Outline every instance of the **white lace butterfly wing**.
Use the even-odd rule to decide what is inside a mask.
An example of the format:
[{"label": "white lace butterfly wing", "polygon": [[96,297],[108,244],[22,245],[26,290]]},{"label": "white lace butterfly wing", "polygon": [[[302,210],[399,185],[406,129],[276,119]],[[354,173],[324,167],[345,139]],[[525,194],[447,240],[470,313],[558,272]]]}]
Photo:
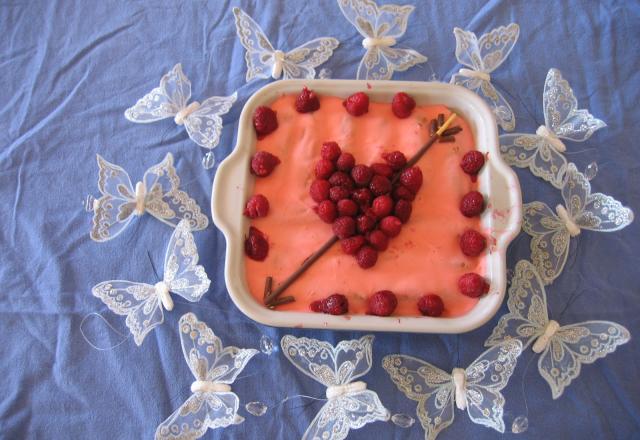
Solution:
[{"label": "white lace butterfly wing", "polygon": [[614,198],[601,193],[591,194],[591,186],[586,176],[579,172],[574,164],[570,163],[568,167],[562,193],[565,204],[573,221],[582,229],[611,232],[622,229],[631,223],[634,217],[632,210],[624,206]]},{"label": "white lace butterfly wing", "polygon": [[366,77],[359,77],[359,79],[364,79],[368,78],[378,80],[390,80],[394,72],[399,71],[405,71],[417,64],[426,62],[427,58],[414,50],[394,47],[381,47],[377,48],[369,49],[362,60],[358,70],[358,75],[363,71]]},{"label": "white lace butterfly wing", "polygon": [[321,383],[327,387],[346,384],[367,373],[371,369],[373,335],[367,335],[357,340],[340,341],[334,348],[330,343],[304,337],[296,338],[290,335],[285,335],[281,341],[283,352],[290,362],[305,374]]},{"label": "white lace butterfly wing", "polygon": [[515,117],[512,108],[501,93],[488,81],[478,78],[469,78],[463,75],[457,74],[453,74],[451,83],[460,85],[476,93],[489,105],[497,119],[498,124],[506,131],[512,131],[515,127]]},{"label": "white lace butterfly wing", "polygon": [[141,123],[148,123],[175,116],[181,110],[185,107],[191,95],[191,84],[182,71],[181,64],[176,64],[171,71],[164,75],[161,79],[159,87],[154,88],[152,91],[136,102],[136,104],[125,111],[125,117],[132,122]]},{"label": "white lace butterfly wing", "polygon": [[523,204],[523,230],[532,237],[530,246],[531,250],[531,259],[545,285],[551,283],[562,271],[566,262],[569,249],[570,235],[565,225],[546,204],[539,201]]},{"label": "white lace butterfly wing", "polygon": [[543,333],[549,321],[547,309],[547,301],[544,286],[533,264],[526,260],[521,260],[516,265],[509,292],[508,302],[507,302],[509,313],[503,315],[487,340],[484,346],[493,346],[509,339],[521,340],[524,349]]},{"label": "white lace butterfly wing", "polygon": [[148,333],[163,322],[164,317],[161,304],[154,286],[122,280],[112,280],[99,283],[92,288],[92,294],[103,302],[113,312],[119,315],[126,315],[126,324],[133,336],[136,345],[140,346]]},{"label": "white lace butterfly wing", "polygon": [[520,133],[500,135],[500,149],[502,157],[509,165],[521,168],[529,168],[534,175],[550,183],[555,187],[559,189],[562,187],[564,175],[567,167],[567,162],[565,157],[552,146],[549,143],[544,137],[536,135]]},{"label": "white lace butterfly wing", "polygon": [[478,45],[479,53],[481,60],[483,70],[488,73],[492,72],[503,63],[511,52],[519,37],[519,27],[516,23],[512,23],[507,26],[501,26],[481,36]]},{"label": "white lace butterfly wing", "polygon": [[129,177],[124,169],[107,161],[99,155],[97,155],[99,170],[98,188],[102,196],[97,200],[94,209],[93,223],[90,236],[94,241],[101,242],[107,241],[116,237],[128,226],[132,219],[135,207],[134,190]]},{"label": "white lace butterfly wing", "polygon": [[575,141],[586,141],[597,130],[607,125],[601,120],[596,118],[585,109],[578,109],[576,99],[572,89],[566,80],[564,80],[559,70],[552,68],[548,72],[545,82],[543,97],[543,108],[545,121],[545,125],[558,137]]},{"label": "white lace butterfly wing", "polygon": [[557,399],[561,396],[564,390],[575,378],[579,376],[582,364],[590,364],[614,351],[619,346],[629,341],[630,335],[626,328],[616,323],[604,321],[588,321],[585,322],[561,327],[552,337],[549,344],[539,358],[538,365],[540,373],[550,386],[553,398]]},{"label": "white lace butterfly wing", "polygon": [[286,53],[283,63],[283,75],[284,79],[314,79],[316,74],[315,68],[327,61],[332,56],[333,52],[339,45],[339,41],[334,38],[317,38],[306,43]]},{"label": "white lace butterfly wing", "polygon": [[494,429],[503,434],[505,428],[503,418],[503,412],[505,400],[500,392],[507,384],[516,366],[518,357],[522,351],[522,343],[518,340],[511,339],[489,348],[465,370],[466,376],[466,388],[467,410],[469,416],[474,422]]},{"label": "white lace butterfly wing", "polygon": [[231,392],[219,393],[199,392],[191,395],[179,408],[157,427],[155,435],[155,440],[190,440],[202,437],[209,428],[213,429],[237,423],[237,414],[239,403],[238,396]]},{"label": "white lace butterfly wing", "polygon": [[461,29],[462,28],[455,27],[453,31],[456,42],[455,56],[458,62],[474,70],[479,71],[483,69],[483,66],[477,39],[475,33]]},{"label": "white lace butterfly wing", "polygon": [[170,238],[165,257],[164,268],[164,281],[168,286],[170,291],[177,294],[190,301],[195,302],[200,300],[204,293],[208,291],[210,285],[210,281],[205,271],[203,266],[197,264],[199,259],[197,248],[187,220],[182,220],[175,229]]},{"label": "white lace butterfly wing", "polygon": [[454,386],[451,375],[422,360],[410,356],[400,355],[389,355],[384,358],[382,365],[400,391],[410,399],[418,402],[416,413],[425,433],[425,440],[434,440],[440,432],[451,424],[454,419]]},{"label": "white lace butterfly wing", "polygon": [[237,98],[237,92],[232,95],[225,97],[210,97],[200,104],[200,107],[186,118],[184,122],[185,127],[189,136],[195,143],[204,148],[212,149],[218,145],[222,128],[222,121],[221,116],[228,112]]},{"label": "white lace butterfly wing", "polygon": [[386,421],[389,417],[389,413],[380,401],[376,393],[370,390],[364,390],[359,392],[341,396],[330,400],[323,406],[303,435],[303,440],[326,439],[341,440],[347,437],[350,429],[358,429],[369,423],[376,421]]},{"label": "white lace butterfly wing", "polygon": [[169,152],[161,163],[155,165],[148,169],[143,178],[147,193],[145,200],[145,208],[151,215],[174,228],[183,219],[188,220],[191,230],[202,230],[208,226],[208,219],[206,215],[202,214],[199,206],[187,193],[179,189],[180,180],[173,165],[173,156]]},{"label": "white lace butterfly wing", "polygon": [[236,7],[233,10],[237,32],[241,43],[246,50],[245,55],[245,60],[247,65],[246,82],[256,78],[270,78],[273,64],[273,56],[275,51],[268,39],[258,24],[247,14],[241,9]]}]

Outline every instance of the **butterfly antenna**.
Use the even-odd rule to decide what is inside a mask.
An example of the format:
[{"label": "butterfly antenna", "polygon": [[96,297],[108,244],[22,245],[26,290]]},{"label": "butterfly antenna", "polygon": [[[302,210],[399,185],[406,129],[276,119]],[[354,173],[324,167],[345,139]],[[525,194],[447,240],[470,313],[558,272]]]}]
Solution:
[{"label": "butterfly antenna", "polygon": [[162,280],[161,279],[157,271],[150,253],[147,249],[147,252],[146,252],[152,268],[155,275],[158,280]]}]

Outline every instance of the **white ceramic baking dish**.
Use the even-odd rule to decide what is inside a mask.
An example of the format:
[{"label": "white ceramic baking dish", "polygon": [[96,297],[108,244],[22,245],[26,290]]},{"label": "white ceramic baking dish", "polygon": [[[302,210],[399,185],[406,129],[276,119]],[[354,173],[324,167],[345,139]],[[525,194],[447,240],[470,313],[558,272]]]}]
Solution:
[{"label": "white ceramic baking dish", "polygon": [[[257,322],[278,327],[317,328],[327,329],[434,333],[461,333],[475,329],[492,318],[502,303],[506,288],[506,253],[508,245],[520,230],[522,214],[521,190],[516,175],[502,160],[499,151],[497,127],[494,116],[486,104],[477,95],[462,87],[438,82],[364,81],[348,80],[282,80],[270,84],[257,91],[246,103],[240,117],[236,147],[220,166],[214,180],[212,194],[212,210],[213,220],[223,233],[227,242],[225,265],[225,278],[228,291],[234,303],[246,315]],[[479,300],[476,306],[464,316],[451,318],[407,317],[381,317],[365,315],[332,316],[324,314],[271,310],[256,301],[249,291],[245,277],[244,254],[244,240],[249,228],[249,220],[242,215],[244,204],[252,190],[254,177],[249,173],[249,161],[255,150],[256,137],[252,124],[252,115],[256,107],[269,104],[283,94],[297,93],[306,85],[318,94],[345,97],[359,91],[365,91],[373,102],[390,102],[396,92],[403,91],[411,95],[420,104],[443,104],[465,118],[471,126],[478,150],[489,153],[489,161],[479,176],[479,189],[488,199],[488,208],[482,216],[483,228],[491,232],[496,241],[487,257],[487,276],[491,281],[491,291]]]}]

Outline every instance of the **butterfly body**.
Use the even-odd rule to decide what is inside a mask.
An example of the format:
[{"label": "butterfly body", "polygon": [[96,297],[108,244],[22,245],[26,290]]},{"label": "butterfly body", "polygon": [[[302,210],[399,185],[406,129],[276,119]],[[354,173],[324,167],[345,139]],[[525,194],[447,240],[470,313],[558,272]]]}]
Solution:
[{"label": "butterfly body", "polygon": [[534,265],[530,261],[522,260],[516,264],[515,272],[509,292],[508,307],[509,313],[501,317],[484,346],[493,346],[509,341],[520,341],[525,348],[531,345],[534,352],[539,353],[538,370],[549,385],[554,399],[559,398],[570,383],[579,376],[582,364],[590,364],[614,351],[620,345],[629,341],[630,335],[626,328],[616,323],[605,321],[589,321],[563,326],[548,317],[546,293],[543,282]]},{"label": "butterfly body", "polygon": [[124,114],[129,121],[137,123],[150,123],[171,117],[178,126],[185,126],[188,135],[195,143],[204,148],[212,149],[218,145],[222,127],[221,115],[227,114],[237,97],[236,93],[226,97],[211,97],[202,102],[195,101],[188,103],[191,96],[191,83],[182,71],[181,64],[176,64],[173,69],[162,77],[159,86],[137,101],[135,105],[127,109]]}]

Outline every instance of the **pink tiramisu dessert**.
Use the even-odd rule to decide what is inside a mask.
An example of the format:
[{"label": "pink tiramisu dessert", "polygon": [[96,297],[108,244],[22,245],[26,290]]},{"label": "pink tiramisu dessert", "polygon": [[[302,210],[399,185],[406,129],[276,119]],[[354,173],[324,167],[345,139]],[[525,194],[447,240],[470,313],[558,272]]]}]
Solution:
[{"label": "pink tiramisu dessert", "polygon": [[320,96],[305,87],[299,94],[282,95],[267,107],[258,107],[252,118],[257,137],[256,152],[249,165],[255,182],[247,201],[244,213],[252,221],[245,240],[245,274],[248,287],[255,300],[267,307],[285,311],[354,315],[455,317],[466,314],[489,289],[489,280],[485,278],[486,233],[479,220],[487,202],[479,191],[476,179],[487,158],[477,150],[472,133],[466,121],[441,105],[417,105],[412,96],[398,92],[391,102],[372,102],[364,91],[345,98]]}]

